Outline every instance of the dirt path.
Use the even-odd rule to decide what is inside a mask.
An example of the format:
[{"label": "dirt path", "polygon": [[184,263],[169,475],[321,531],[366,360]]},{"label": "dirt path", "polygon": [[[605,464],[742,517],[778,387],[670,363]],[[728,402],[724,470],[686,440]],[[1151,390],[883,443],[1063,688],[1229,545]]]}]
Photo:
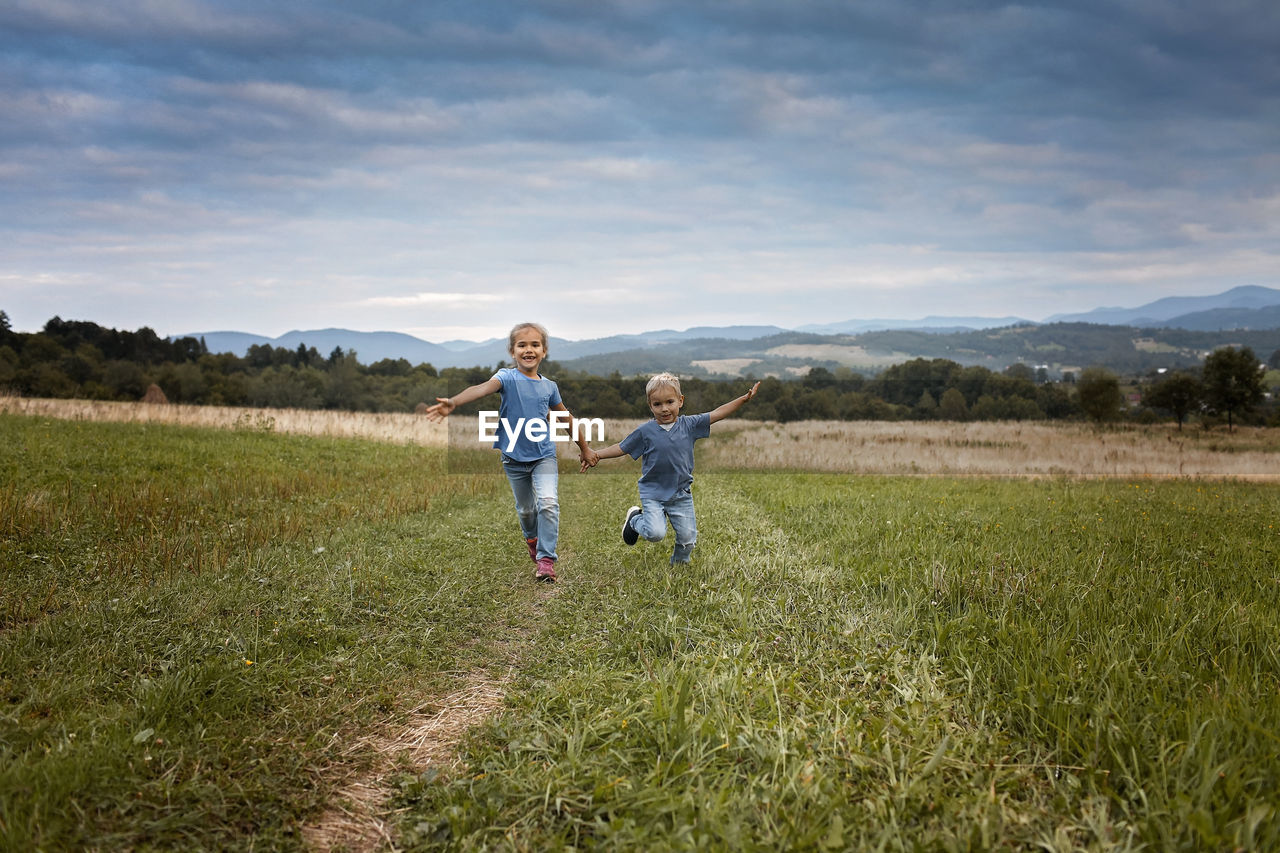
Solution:
[{"label": "dirt path", "polygon": [[[352,742],[340,761],[325,769],[324,775],[336,787],[328,808],[300,831],[308,849],[316,851],[395,851],[394,812],[390,806],[394,777],[403,772],[422,773],[433,767],[446,774],[458,771],[463,763],[457,749],[466,733],[501,711],[508,686],[525,655],[529,653],[546,604],[561,591],[561,584],[532,586],[528,606],[509,627],[505,639],[491,646],[488,666],[467,672],[459,678],[460,687],[445,696],[424,698],[403,718],[389,720]],[[366,766],[369,755],[373,757],[372,766]]]}]

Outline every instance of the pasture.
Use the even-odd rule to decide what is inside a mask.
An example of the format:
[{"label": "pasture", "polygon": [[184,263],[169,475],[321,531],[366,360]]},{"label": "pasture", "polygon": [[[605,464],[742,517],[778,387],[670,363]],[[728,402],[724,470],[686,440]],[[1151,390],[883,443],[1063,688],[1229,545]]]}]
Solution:
[{"label": "pasture", "polygon": [[[634,497],[638,463],[610,461],[587,475],[562,475],[561,584],[535,586],[501,472],[450,473],[445,443],[291,434],[267,420],[236,420],[230,429],[25,414],[0,415],[0,848],[671,849],[1265,849],[1280,846],[1280,656],[1280,544],[1275,483],[1138,473],[1082,480],[1048,469],[1025,478],[804,471],[793,453],[773,471],[747,470],[731,444],[756,425],[706,441],[695,488],[701,537],[692,567],[668,568],[668,544],[622,546],[616,528]],[[1210,436],[1222,461],[1255,452],[1252,474],[1274,472],[1275,446],[1262,433]],[[785,433],[780,443],[829,446]]]}]

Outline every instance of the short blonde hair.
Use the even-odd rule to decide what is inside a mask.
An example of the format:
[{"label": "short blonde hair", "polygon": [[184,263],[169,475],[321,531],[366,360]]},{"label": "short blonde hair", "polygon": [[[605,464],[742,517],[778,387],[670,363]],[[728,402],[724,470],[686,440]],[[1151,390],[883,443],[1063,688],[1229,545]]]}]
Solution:
[{"label": "short blonde hair", "polygon": [[679,378],[675,375],[668,372],[664,372],[655,375],[648,380],[645,391],[647,399],[652,393],[660,388],[669,387],[673,389],[678,396],[682,394]]},{"label": "short blonde hair", "polygon": [[547,331],[542,325],[530,322],[514,325],[509,334],[508,353],[513,354],[519,331],[527,328],[531,328],[538,332],[542,339],[544,352],[548,351],[549,345],[549,339]]}]

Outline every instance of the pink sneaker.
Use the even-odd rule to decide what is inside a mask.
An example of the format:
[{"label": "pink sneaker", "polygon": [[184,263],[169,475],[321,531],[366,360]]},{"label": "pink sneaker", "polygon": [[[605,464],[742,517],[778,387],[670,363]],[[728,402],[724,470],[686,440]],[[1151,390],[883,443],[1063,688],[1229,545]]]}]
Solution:
[{"label": "pink sneaker", "polygon": [[537,568],[535,574],[535,580],[550,583],[554,583],[557,578],[554,566],[554,561],[549,558],[545,557],[537,560]]},{"label": "pink sneaker", "polygon": [[537,560],[537,538],[533,538],[525,540],[528,548],[530,559],[536,562]]}]

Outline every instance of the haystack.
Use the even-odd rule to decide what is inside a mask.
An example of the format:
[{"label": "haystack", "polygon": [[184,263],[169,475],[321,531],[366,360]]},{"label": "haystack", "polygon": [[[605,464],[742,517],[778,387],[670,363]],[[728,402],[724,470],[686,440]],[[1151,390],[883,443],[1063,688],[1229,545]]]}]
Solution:
[{"label": "haystack", "polygon": [[160,387],[156,384],[151,383],[141,401],[145,403],[168,404],[169,402],[166,396]]}]

